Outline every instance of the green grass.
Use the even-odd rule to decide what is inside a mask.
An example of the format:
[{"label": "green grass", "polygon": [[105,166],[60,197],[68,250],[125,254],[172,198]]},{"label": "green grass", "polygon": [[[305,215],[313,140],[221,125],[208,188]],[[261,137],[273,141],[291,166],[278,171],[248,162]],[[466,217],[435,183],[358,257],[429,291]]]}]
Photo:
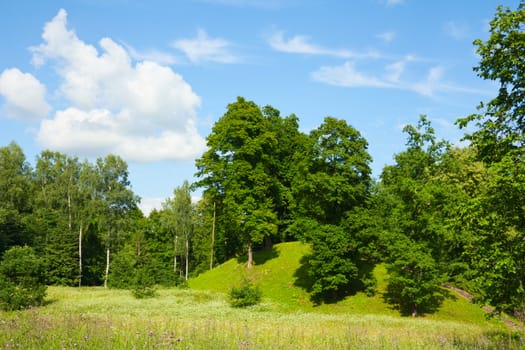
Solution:
[{"label": "green grass", "polygon": [[518,338],[499,324],[487,322],[482,325],[452,321],[405,318],[385,315],[312,312],[283,312],[274,310],[275,305],[268,301],[249,309],[237,309],[230,307],[223,293],[190,290],[160,289],[156,298],[136,300],[129,291],[109,290],[102,288],[82,288],[50,287],[49,292],[49,304],[44,307],[18,312],[0,313],[0,349],[240,349],[458,349],[519,349],[522,344]]},{"label": "green grass", "polygon": [[[232,287],[240,285],[243,279],[247,279],[262,290],[264,299],[270,301],[275,309],[283,312],[297,310],[309,312],[336,313],[344,313],[366,315],[371,314],[393,316],[399,316],[399,312],[383,301],[383,294],[386,290],[387,284],[387,272],[384,265],[377,265],[373,272],[377,282],[377,293],[371,298],[360,292],[334,304],[322,304],[315,307],[311,301],[309,293],[300,285],[307,283],[306,273],[302,267],[302,257],[311,251],[309,246],[300,242],[289,242],[275,245],[273,249],[254,253],[255,265],[252,270],[246,269],[244,261],[232,259],[211,271],[206,272],[191,280],[189,285],[192,289],[227,293]],[[478,306],[472,304],[463,298],[452,293],[445,301],[437,313],[424,315],[426,319],[464,322],[474,324],[483,325],[487,323],[484,311]]]},{"label": "green grass", "polygon": [[[86,288],[49,287],[46,306],[18,312],[0,312],[0,349],[256,349],[522,349],[525,345],[521,339],[522,335],[511,330],[499,320],[486,320],[481,309],[460,298],[446,300],[439,312],[420,318],[402,317],[382,300],[381,293],[385,287],[386,272],[383,266],[378,266],[374,272],[378,281],[378,294],[371,298],[359,293],[338,303],[315,306],[310,302],[308,293],[296,283],[305,278],[300,259],[309,251],[308,246],[297,243],[285,243],[256,256],[256,267],[248,272],[242,261],[232,260],[192,280],[189,289],[158,289],[156,298],[135,300],[130,291],[105,289],[100,287]],[[263,303],[244,309],[231,308],[227,299],[227,292],[233,286],[240,284],[244,279],[249,279],[263,291]]]}]

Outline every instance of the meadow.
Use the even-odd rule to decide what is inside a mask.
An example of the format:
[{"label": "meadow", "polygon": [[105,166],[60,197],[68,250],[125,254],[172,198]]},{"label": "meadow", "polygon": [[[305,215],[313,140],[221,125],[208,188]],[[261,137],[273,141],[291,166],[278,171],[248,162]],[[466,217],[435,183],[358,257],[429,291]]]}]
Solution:
[{"label": "meadow", "polygon": [[[486,319],[484,310],[459,296],[447,299],[438,312],[417,318],[401,317],[397,311],[382,301],[380,289],[377,295],[371,298],[359,293],[336,304],[312,305],[303,289],[294,282],[298,277],[296,265],[306,248],[297,242],[278,246],[271,256],[260,256],[253,272],[247,273],[242,262],[235,259],[190,281],[189,288],[158,289],[154,298],[137,299],[127,290],[105,289],[101,287],[49,287],[46,306],[15,312],[0,312],[0,349],[410,349],[525,349],[521,333],[497,319]],[[249,278],[263,290],[263,301],[259,304],[245,309],[231,308],[225,290],[244,278]],[[380,279],[385,270],[378,269],[377,275]]]}]

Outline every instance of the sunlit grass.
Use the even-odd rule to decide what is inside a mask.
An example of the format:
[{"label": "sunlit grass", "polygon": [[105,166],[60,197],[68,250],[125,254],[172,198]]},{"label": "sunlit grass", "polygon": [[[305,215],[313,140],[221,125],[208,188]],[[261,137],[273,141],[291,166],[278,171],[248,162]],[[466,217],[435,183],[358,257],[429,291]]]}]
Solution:
[{"label": "sunlit grass", "polygon": [[[252,271],[247,271],[243,261],[232,260],[190,282],[190,289],[158,289],[156,298],[135,299],[130,291],[105,289],[101,287],[68,288],[64,287],[48,287],[48,305],[20,312],[0,312],[0,349],[263,349],[523,349],[525,345],[521,339],[523,335],[511,330],[500,320],[486,320],[482,310],[461,297],[447,299],[437,313],[418,318],[399,316],[399,312],[384,302],[382,293],[386,287],[386,271],[383,265],[376,267],[374,273],[378,281],[378,293],[372,298],[359,293],[334,304],[313,305],[306,290],[297,283],[298,278],[304,278],[300,270],[302,256],[309,251],[308,246],[296,242],[277,245],[273,251],[267,251],[256,257],[257,264]],[[239,285],[246,278],[263,290],[263,301],[258,305],[244,309],[231,308],[227,294],[231,287]]]},{"label": "sunlit grass", "polygon": [[384,315],[329,314],[317,312],[281,312],[269,301],[249,309],[235,309],[230,307],[224,294],[189,290],[166,289],[160,290],[156,298],[139,300],[134,298],[129,291],[111,290],[100,288],[80,288],[49,287],[49,304],[44,307],[20,312],[0,313],[0,349],[124,349],[347,349],[462,349],[518,348],[521,344],[501,325],[489,323],[482,325],[440,320],[406,318]]}]

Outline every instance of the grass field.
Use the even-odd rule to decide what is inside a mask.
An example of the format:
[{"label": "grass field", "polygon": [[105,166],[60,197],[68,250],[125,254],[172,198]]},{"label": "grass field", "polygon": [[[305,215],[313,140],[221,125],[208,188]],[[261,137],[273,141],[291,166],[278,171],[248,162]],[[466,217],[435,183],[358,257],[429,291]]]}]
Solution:
[{"label": "grass field", "polygon": [[[79,288],[49,287],[46,306],[19,312],[0,313],[0,349],[315,349],[522,349],[525,345],[521,339],[522,335],[510,329],[500,320],[485,320],[483,310],[461,298],[447,300],[439,312],[419,318],[401,317],[378,296],[371,298],[358,294],[336,304],[312,306],[305,290],[296,285],[298,261],[308,248],[297,243],[278,245],[275,252],[266,252],[266,257],[259,256],[255,270],[249,273],[241,267],[243,263],[234,260],[193,280],[188,289],[158,289],[156,298],[136,300],[128,290],[109,290],[99,287]],[[263,290],[263,303],[247,309],[233,309],[228,303],[226,291],[244,278],[250,279]],[[386,272],[379,269],[376,273],[380,277]]]}]

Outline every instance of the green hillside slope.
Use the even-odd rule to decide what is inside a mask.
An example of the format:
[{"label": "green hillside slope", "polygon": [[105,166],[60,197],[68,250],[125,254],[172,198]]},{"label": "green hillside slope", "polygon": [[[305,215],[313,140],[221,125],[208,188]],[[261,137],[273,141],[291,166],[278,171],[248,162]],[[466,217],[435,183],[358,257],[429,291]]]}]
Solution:
[{"label": "green hillside slope", "polygon": [[[232,259],[210,271],[204,273],[189,281],[190,288],[198,290],[208,290],[226,293],[234,286],[239,286],[243,280],[247,279],[262,290],[265,302],[278,310],[287,311],[316,311],[326,313],[374,314],[394,316],[399,316],[399,312],[383,301],[383,292],[385,291],[387,274],[384,266],[380,265],[375,268],[374,275],[378,281],[377,292],[375,296],[369,297],[362,293],[358,293],[334,304],[313,305],[308,292],[303,286],[308,283],[306,272],[302,263],[302,259],[310,250],[309,246],[299,242],[289,242],[275,245],[272,250],[263,251],[255,253],[255,267],[249,271],[245,266],[245,261],[238,259]],[[450,297],[445,300],[439,311],[434,314],[424,315],[429,319],[458,321],[479,324],[486,324],[485,313],[479,306],[475,305],[458,295],[451,293]]]}]

